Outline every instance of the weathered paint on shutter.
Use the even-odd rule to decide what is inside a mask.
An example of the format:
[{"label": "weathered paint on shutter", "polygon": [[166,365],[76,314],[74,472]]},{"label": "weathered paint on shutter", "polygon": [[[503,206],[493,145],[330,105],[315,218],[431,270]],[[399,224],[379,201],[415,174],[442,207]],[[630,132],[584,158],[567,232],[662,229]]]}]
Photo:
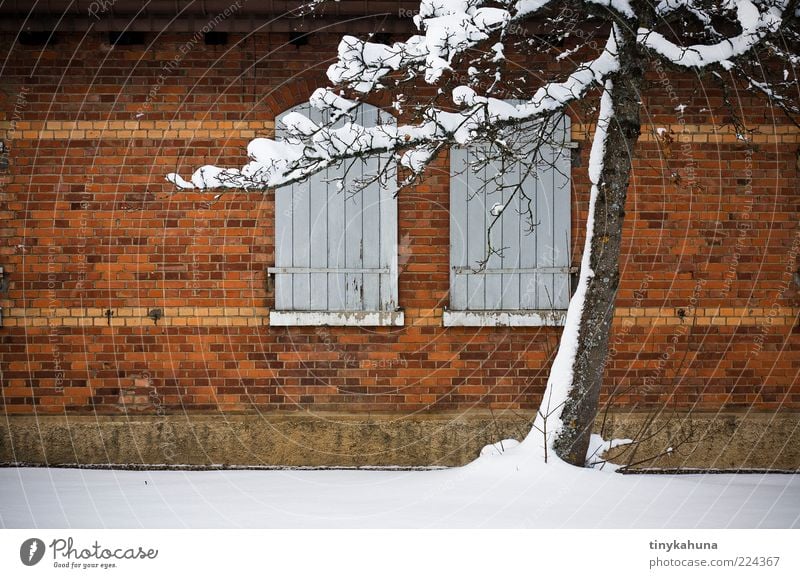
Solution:
[{"label": "weathered paint on shutter", "polygon": [[467,252],[469,233],[467,216],[468,212],[468,196],[470,173],[468,166],[469,155],[466,148],[456,147],[450,149],[451,176],[450,181],[450,256],[451,267],[450,284],[451,289],[450,302],[450,308],[456,310],[467,310],[467,276],[455,273],[454,267],[466,265],[469,261]]},{"label": "weathered paint on shutter", "polygon": [[[567,270],[554,275],[554,300],[551,308],[566,310],[571,296],[570,285],[570,275],[569,271],[571,252],[571,150],[564,147],[551,147],[552,157],[555,168],[552,172],[553,176],[552,194],[554,211],[553,215],[554,227],[553,250],[553,262],[555,267]],[[570,140],[569,117],[563,116],[559,129],[561,142],[566,142]]]},{"label": "weathered paint on shutter", "polygon": [[[381,155],[362,160],[357,159],[326,170],[300,183],[278,188],[275,193],[276,237],[275,289],[276,309],[283,311],[394,311],[397,307],[397,242],[396,173],[393,168],[381,181],[372,183],[363,190],[355,192],[347,184],[376,174],[389,156]],[[394,123],[393,117],[369,105],[363,105],[356,121],[365,126]],[[322,113],[304,103],[277,116],[277,138],[286,134],[280,123],[282,117],[292,111],[304,113],[317,123],[323,120]],[[335,183],[346,171],[347,177],[341,191]]]},{"label": "weathered paint on shutter", "polygon": [[[499,166],[491,164],[477,168],[470,165],[478,158],[473,149],[457,148],[451,149],[451,252],[451,309],[476,311],[566,309],[569,300],[570,218],[570,153],[568,149],[547,144],[541,147],[541,154],[546,161],[537,166],[536,174],[523,175],[523,168],[518,165],[499,175]],[[563,116],[557,123],[553,136],[553,142],[566,142],[569,137],[569,117]],[[489,227],[493,219],[490,210],[497,202],[507,206],[489,233]],[[519,194],[513,195],[513,185],[520,183],[530,202]],[[488,255],[488,233],[494,248],[502,250],[500,255]],[[535,225],[531,231],[528,221],[529,207]],[[480,264],[488,258],[486,266],[480,271]],[[483,186],[488,178],[489,186]]]}]

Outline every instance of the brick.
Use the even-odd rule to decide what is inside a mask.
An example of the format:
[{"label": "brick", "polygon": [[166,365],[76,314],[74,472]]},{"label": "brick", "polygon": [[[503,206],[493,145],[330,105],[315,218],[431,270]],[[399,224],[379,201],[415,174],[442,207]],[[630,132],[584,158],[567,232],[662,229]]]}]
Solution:
[{"label": "brick", "polygon": [[[259,90],[270,95],[254,107],[253,88],[239,79],[241,65],[197,50],[139,121],[131,119],[141,102],[107,102],[111,81],[90,82],[94,75],[109,80],[131,72],[129,87],[152,87],[154,70],[147,66],[132,67],[124,49],[70,64],[38,60],[36,50],[22,48],[7,76],[11,85],[22,83],[30,72],[61,78],[58,107],[48,111],[49,102],[32,99],[17,127],[11,152],[12,170],[1,176],[0,213],[7,242],[0,249],[12,286],[0,299],[4,314],[0,335],[0,363],[14,389],[35,381],[35,392],[15,390],[18,398],[36,397],[41,406],[6,404],[7,413],[63,413],[66,400],[50,393],[54,345],[58,345],[71,398],[86,410],[92,407],[77,382],[99,389],[118,389],[121,373],[129,377],[148,368],[154,387],[170,389],[160,398],[167,409],[197,411],[225,408],[251,412],[250,398],[262,409],[296,409],[295,401],[312,410],[420,412],[442,403],[451,410],[536,407],[558,342],[559,328],[442,328],[442,307],[448,305],[449,230],[447,158],[415,189],[399,196],[400,236],[410,235],[408,259],[400,276],[400,303],[406,314],[405,328],[269,327],[269,312],[275,298],[264,289],[265,268],[274,262],[274,200],[271,193],[228,193],[215,203],[208,192],[175,192],[162,176],[177,169],[183,176],[205,163],[241,166],[249,137],[274,134],[274,115],[309,95],[314,79],[296,80],[297,62],[286,63],[286,52],[271,56],[277,38],[256,33],[252,40],[265,57]],[[682,407],[722,408],[736,400],[766,409],[800,409],[800,393],[794,371],[800,366],[797,291],[784,277],[798,219],[796,150],[800,131],[784,122],[764,122],[762,107],[743,100],[745,116],[761,147],[752,154],[753,194],[746,194],[739,173],[745,169],[741,150],[730,130],[704,121],[727,113],[719,106],[701,120],[680,126],[672,105],[648,94],[648,110],[654,126],[672,127],[677,142],[667,160],[650,127],[643,127],[629,196],[621,283],[611,339],[616,353],[606,368],[605,401],[613,386],[630,393],[614,402],[644,408],[660,404],[639,393],[648,377],[671,389],[674,375],[682,376],[673,399]],[[585,170],[593,127],[575,111],[571,137],[580,143],[573,173],[572,264],[580,263],[588,185]],[[292,52],[315,63],[328,60],[335,51],[339,36],[320,32],[316,43]],[[676,169],[686,178],[687,163],[679,147],[690,143],[697,189],[671,184],[670,171]],[[169,33],[155,40],[154,53],[170,54],[188,36]],[[652,369],[675,335],[681,342],[659,375]],[[59,278],[53,305],[47,287],[50,247]],[[136,391],[122,398],[138,411],[152,411],[147,397]],[[693,79],[687,74],[678,84],[681,102],[692,102]],[[274,388],[246,399],[229,388]],[[745,208],[753,225],[736,248]],[[214,66],[216,86],[193,83]],[[116,394],[98,413],[121,412]],[[78,36],[64,34],[64,54],[77,46]],[[166,312],[157,325],[145,315],[158,306]],[[732,284],[725,279],[735,253],[739,259]],[[97,40],[87,39],[89,56],[99,51]],[[115,313],[110,328],[103,312],[110,307]],[[699,296],[692,293],[700,278],[706,281]],[[688,311],[689,319],[678,318],[677,309]],[[11,130],[9,121],[0,121],[0,130]]]}]

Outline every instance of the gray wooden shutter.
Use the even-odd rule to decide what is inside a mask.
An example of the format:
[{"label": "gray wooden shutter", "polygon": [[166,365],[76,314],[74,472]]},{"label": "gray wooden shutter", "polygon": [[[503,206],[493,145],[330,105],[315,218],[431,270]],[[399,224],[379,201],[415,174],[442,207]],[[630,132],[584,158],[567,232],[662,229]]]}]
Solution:
[{"label": "gray wooden shutter", "polygon": [[[349,161],[317,174],[300,183],[278,188],[275,193],[276,239],[274,268],[276,309],[282,311],[393,311],[397,309],[397,228],[396,171],[393,167],[379,182],[373,182],[361,191],[353,192],[349,183],[375,175],[391,155],[387,153],[362,160]],[[360,107],[355,122],[367,127],[394,123],[394,117],[366,104]],[[278,116],[276,134],[279,139],[286,134],[280,122],[288,112],[301,112],[319,124],[325,120],[322,113],[306,103],[291,109]],[[346,170],[347,174],[342,190],[337,189],[338,177],[344,176]]]},{"label": "gray wooden shutter", "polygon": [[[570,256],[570,183],[571,159],[570,151],[564,147],[546,144],[541,147],[541,157],[549,162],[540,162],[535,174],[523,175],[522,167],[517,165],[506,171],[502,178],[503,187],[495,186],[491,179],[501,168],[492,164],[477,169],[473,164],[478,157],[474,148],[451,148],[450,219],[451,309],[481,311],[566,309],[570,298],[569,274]],[[503,249],[501,255],[492,254],[481,271],[480,264],[488,255],[487,236],[493,217],[489,212],[496,203],[509,204],[491,231],[493,247]],[[570,118],[564,115],[554,120],[553,143],[569,142]],[[511,198],[514,190],[507,187],[521,181],[526,196],[530,199],[530,208],[535,225],[531,232],[528,221],[528,201],[518,194]]]}]

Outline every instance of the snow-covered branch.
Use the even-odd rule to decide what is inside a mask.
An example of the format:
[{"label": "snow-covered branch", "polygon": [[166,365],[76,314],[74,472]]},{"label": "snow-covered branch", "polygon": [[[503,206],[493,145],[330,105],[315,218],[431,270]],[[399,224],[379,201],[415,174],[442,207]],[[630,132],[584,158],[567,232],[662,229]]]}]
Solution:
[{"label": "snow-covered branch", "polygon": [[[687,46],[681,46],[669,40],[660,33],[648,28],[640,27],[637,33],[639,42],[671,63],[679,66],[703,68],[717,63],[728,67],[731,60],[748,52],[764,40],[766,36],[776,31],[783,20],[788,0],[770,0],[757,4],[750,0],[725,0],[721,6],[727,9],[735,8],[736,19],[741,29],[741,34],[710,44],[695,44]],[[697,13],[701,13],[691,0],[666,0],[657,6],[663,13],[681,8],[693,9]]]},{"label": "snow-covered branch", "polygon": [[[504,36],[511,25],[535,17],[545,9],[560,3],[553,0],[508,0],[494,3],[507,6],[507,9],[491,6],[483,0],[421,0],[419,13],[413,19],[420,33],[403,42],[398,42],[390,46],[361,40],[352,36],[344,36],[338,47],[338,61],[329,68],[328,77],[335,84],[364,94],[382,86],[382,82],[387,75],[402,70],[411,75],[421,74],[428,83],[437,83],[445,71],[450,69],[455,58],[459,55],[487,40],[493,35]],[[627,0],[587,0],[589,4],[603,6],[625,18],[634,18],[635,14]]]},{"label": "snow-covered branch", "polygon": [[310,99],[311,105],[333,114],[330,123],[319,126],[300,113],[292,113],[283,121],[291,138],[283,141],[264,138],[254,139],[248,146],[249,163],[240,169],[203,166],[193,174],[190,183],[175,173],[168,174],[166,179],[181,188],[211,188],[264,189],[289,184],[305,178],[343,160],[375,154],[402,151],[401,163],[418,174],[430,162],[442,143],[465,145],[482,140],[488,131],[512,124],[546,118],[584,96],[593,86],[601,85],[610,74],[618,69],[615,34],[611,32],[604,49],[598,57],[579,65],[565,80],[544,85],[526,102],[512,104],[502,99],[480,96],[469,86],[458,86],[452,91],[453,102],[466,108],[452,113],[432,106],[422,112],[422,123],[412,125],[364,127],[349,120],[335,129],[337,119],[347,116],[359,103],[342,98],[330,89],[318,89]]}]

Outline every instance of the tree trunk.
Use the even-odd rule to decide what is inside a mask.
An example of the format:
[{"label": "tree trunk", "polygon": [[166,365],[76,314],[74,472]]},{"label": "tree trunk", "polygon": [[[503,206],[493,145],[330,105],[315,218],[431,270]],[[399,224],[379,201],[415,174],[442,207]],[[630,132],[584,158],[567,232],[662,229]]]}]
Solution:
[{"label": "tree trunk", "polygon": [[576,466],[584,466],[588,447],[598,409],[599,396],[608,354],[608,345],[619,279],[619,260],[626,199],[634,151],[641,130],[640,111],[644,60],[630,31],[622,31],[622,37],[618,43],[621,70],[611,77],[610,97],[613,107],[613,116],[607,128],[605,147],[602,157],[603,165],[593,212],[594,220],[590,251],[590,268],[594,274],[588,281],[578,333],[579,339],[572,367],[572,384],[560,414],[561,426],[552,447],[561,459]]}]

